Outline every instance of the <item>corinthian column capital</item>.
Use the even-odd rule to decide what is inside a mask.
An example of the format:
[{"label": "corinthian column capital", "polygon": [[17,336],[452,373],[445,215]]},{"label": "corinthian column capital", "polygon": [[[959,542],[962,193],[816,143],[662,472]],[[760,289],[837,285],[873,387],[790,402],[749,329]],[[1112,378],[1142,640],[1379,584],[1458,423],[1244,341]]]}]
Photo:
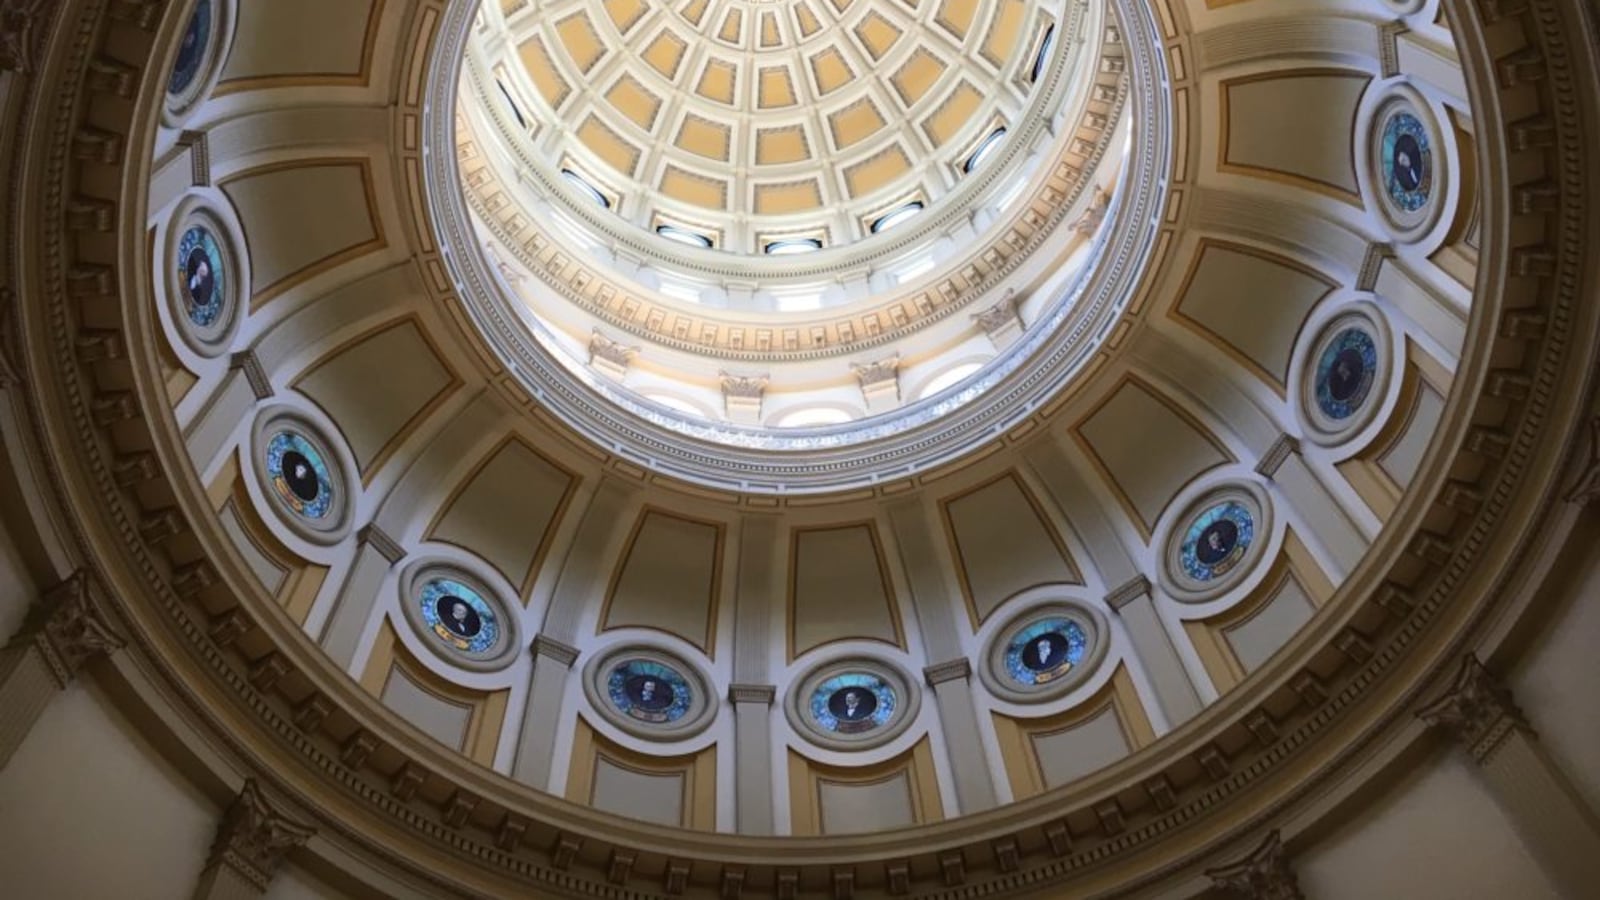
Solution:
[{"label": "corinthian column capital", "polygon": [[1515,729],[1529,729],[1526,720],[1515,704],[1508,688],[1482,665],[1474,655],[1469,654],[1464,659],[1449,687],[1441,697],[1419,711],[1418,716],[1429,725],[1445,730],[1458,740],[1480,764],[1486,762]]}]

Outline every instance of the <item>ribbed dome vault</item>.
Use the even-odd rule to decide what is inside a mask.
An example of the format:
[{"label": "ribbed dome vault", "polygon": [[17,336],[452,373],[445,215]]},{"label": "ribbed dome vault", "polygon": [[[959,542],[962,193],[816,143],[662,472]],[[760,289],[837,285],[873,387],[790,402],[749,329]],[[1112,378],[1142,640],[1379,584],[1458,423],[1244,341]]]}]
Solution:
[{"label": "ribbed dome vault", "polygon": [[[1480,4],[1133,0],[574,0],[129,3],[51,65],[88,120],[30,131],[26,165],[73,188],[25,195],[73,234],[20,237],[46,301],[25,297],[20,355],[50,469],[128,641],[231,754],[241,747],[337,838],[445,895],[786,897],[1193,894],[1208,853],[1333,791],[1365,740],[1387,728],[1482,610],[1523,532],[1555,490],[1600,310],[1573,301],[1585,222],[1556,223],[1592,187],[1563,180],[1579,121],[1535,112],[1553,96],[1491,78]],[[1559,30],[1521,30],[1527,0],[1498,28],[1570,69]],[[1521,126],[1498,120],[1511,91]]]}]

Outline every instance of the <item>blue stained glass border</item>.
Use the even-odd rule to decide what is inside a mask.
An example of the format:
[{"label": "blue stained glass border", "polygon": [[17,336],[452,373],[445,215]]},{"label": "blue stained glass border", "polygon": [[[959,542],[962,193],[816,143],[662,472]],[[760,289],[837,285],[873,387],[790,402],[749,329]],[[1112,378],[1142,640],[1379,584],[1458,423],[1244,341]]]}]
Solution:
[{"label": "blue stained glass border", "polygon": [[[1415,213],[1426,205],[1431,195],[1434,168],[1431,143],[1425,126],[1417,116],[1406,110],[1393,111],[1385,120],[1380,137],[1380,170],[1386,195],[1397,208],[1407,213]],[[1407,136],[1416,141],[1421,155],[1415,166],[1420,176],[1417,186],[1408,188],[1401,183],[1396,165],[1397,144]]]},{"label": "blue stained glass border", "polygon": [[[1064,676],[1083,661],[1089,650],[1089,634],[1078,621],[1064,616],[1053,616],[1036,621],[1017,631],[1007,643],[1004,655],[1004,665],[1007,676],[1016,684],[1029,687],[1047,684]],[[1037,670],[1024,663],[1024,651],[1036,638],[1053,634],[1060,635],[1067,645],[1067,650],[1062,660],[1047,670]]]},{"label": "blue stained glass border", "polygon": [[[1194,581],[1204,583],[1220,577],[1235,568],[1248,552],[1255,538],[1255,521],[1249,509],[1237,500],[1225,500],[1210,506],[1195,517],[1185,531],[1179,554],[1179,560],[1183,574]],[[1198,543],[1208,527],[1220,520],[1231,522],[1236,531],[1234,546],[1226,556],[1212,563],[1203,562],[1198,555]]]},{"label": "blue stained glass border", "polygon": [[[278,499],[298,516],[313,521],[326,518],[333,508],[336,494],[335,480],[320,450],[302,434],[292,430],[280,429],[274,433],[268,442],[265,454],[265,461],[268,478]],[[311,464],[320,485],[316,498],[305,502],[294,493],[283,474],[284,456],[291,451],[300,453]]]},{"label": "blue stained glass border", "polygon": [[[202,225],[190,225],[180,238],[174,263],[185,312],[191,323],[200,328],[210,327],[221,319],[227,302],[229,285],[224,253],[220,244],[210,229]],[[187,268],[189,260],[197,249],[203,254],[211,271],[212,285],[210,298],[204,304],[196,300]]]},{"label": "blue stained glass border", "polygon": [[[1354,325],[1340,330],[1324,349],[1317,361],[1314,384],[1318,408],[1331,419],[1340,420],[1346,419],[1358,412],[1368,398],[1380,365],[1377,343],[1365,329]],[[1354,394],[1342,400],[1334,395],[1331,384],[1332,371],[1342,353],[1352,349],[1364,365],[1361,380]]]},{"label": "blue stained glass border", "polygon": [[[694,691],[688,680],[676,668],[655,660],[639,658],[627,659],[612,666],[606,680],[606,697],[617,712],[642,722],[658,725],[670,724],[681,720],[691,709],[695,701]],[[671,704],[660,710],[647,709],[633,702],[626,689],[628,681],[634,677],[656,678],[669,686],[674,694]]]},{"label": "blue stained glass border", "polygon": [[[418,592],[415,599],[424,622],[431,633],[448,646],[468,654],[481,655],[493,650],[500,638],[500,625],[492,605],[470,586],[447,576],[435,576],[427,579]],[[438,613],[438,603],[445,596],[454,596],[467,603],[478,615],[481,623],[478,633],[469,639],[458,635],[443,624]]]},{"label": "blue stained glass border", "polygon": [[[893,686],[880,675],[862,671],[852,671],[831,676],[825,679],[812,690],[807,706],[811,721],[822,731],[835,734],[857,734],[878,729],[892,720],[899,706],[899,699]],[[857,722],[842,720],[829,708],[829,702],[836,692],[852,688],[864,690],[871,694],[876,702],[870,716]]]}]

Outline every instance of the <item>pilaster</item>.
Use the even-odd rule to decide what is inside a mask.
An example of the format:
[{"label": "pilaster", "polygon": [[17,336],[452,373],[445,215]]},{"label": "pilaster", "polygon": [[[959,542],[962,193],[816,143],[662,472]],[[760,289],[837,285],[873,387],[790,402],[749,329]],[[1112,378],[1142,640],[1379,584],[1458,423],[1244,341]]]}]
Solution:
[{"label": "pilaster", "polygon": [[224,815],[193,896],[194,900],[247,900],[265,895],[269,885],[289,852],[305,843],[314,832],[312,828],[287,817],[265,799],[254,779],[247,779],[240,793]]},{"label": "pilaster", "polygon": [[733,705],[735,718],[735,759],[737,831],[742,834],[770,835],[774,833],[775,821],[771,743],[771,707],[777,691],[772,684],[732,684],[729,690],[729,698]]},{"label": "pilaster", "polygon": [[348,667],[355,658],[361,635],[365,629],[381,584],[392,567],[404,558],[405,550],[376,524],[369,524],[358,533],[358,548],[329,620],[322,633],[321,643],[326,653],[340,666]]},{"label": "pilaster", "polygon": [[1469,653],[1445,693],[1417,713],[1426,723],[1450,735],[1476,764],[1475,771],[1531,852],[1563,895],[1575,899],[1593,896],[1593,888],[1600,883],[1600,822],[1580,798],[1563,771],[1545,751],[1525,716],[1515,704],[1509,689]]},{"label": "pilaster", "polygon": [[0,651],[0,769],[4,767],[54,696],[69,685],[83,666],[93,659],[123,646],[93,602],[90,576],[81,569],[45,593],[31,611],[22,627]]},{"label": "pilaster", "polygon": [[511,773],[513,778],[543,790],[550,789],[548,784],[555,752],[556,729],[551,724],[562,720],[566,685],[572,667],[579,655],[578,649],[543,634],[535,636],[531,647],[534,663],[530,692],[523,716],[516,755]]},{"label": "pilaster", "polygon": [[1122,620],[1139,659],[1147,673],[1169,727],[1174,727],[1197,714],[1202,706],[1200,698],[1155,607],[1150,581],[1140,574],[1112,590],[1104,601]]},{"label": "pilaster", "polygon": [[973,764],[987,758],[981,741],[978,716],[971,689],[971,662],[964,656],[924,668],[924,678],[933,691],[938,705],[943,734],[949,754],[959,813],[964,814],[992,808],[999,802],[988,765]]}]

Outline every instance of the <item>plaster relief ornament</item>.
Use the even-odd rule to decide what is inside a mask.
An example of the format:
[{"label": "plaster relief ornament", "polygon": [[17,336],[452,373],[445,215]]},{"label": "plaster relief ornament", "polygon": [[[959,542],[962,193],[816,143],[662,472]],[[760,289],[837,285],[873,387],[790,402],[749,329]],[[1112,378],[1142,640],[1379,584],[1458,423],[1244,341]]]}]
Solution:
[{"label": "plaster relief ornament", "polygon": [[1331,419],[1339,421],[1349,419],[1361,409],[1371,394],[1380,362],[1377,343],[1367,331],[1359,327],[1346,327],[1336,333],[1323,349],[1318,358],[1315,375],[1315,395],[1318,409]]},{"label": "plaster relief ornament", "polygon": [[176,261],[178,282],[181,287],[183,308],[190,322],[199,329],[210,329],[222,319],[227,302],[229,287],[223,252],[216,237],[210,229],[203,225],[195,224],[186,229],[179,242]]},{"label": "plaster relief ornament", "polygon": [[294,514],[305,519],[316,520],[326,518],[334,506],[337,490],[334,476],[321,450],[303,434],[289,429],[280,429],[271,436],[266,448],[266,469],[277,500]]},{"label": "plaster relief ornament", "polygon": [[673,667],[660,661],[645,659],[626,659],[611,668],[606,681],[607,698],[616,711],[635,720],[650,724],[671,724],[683,719],[689,712],[695,698],[690,682]]}]

